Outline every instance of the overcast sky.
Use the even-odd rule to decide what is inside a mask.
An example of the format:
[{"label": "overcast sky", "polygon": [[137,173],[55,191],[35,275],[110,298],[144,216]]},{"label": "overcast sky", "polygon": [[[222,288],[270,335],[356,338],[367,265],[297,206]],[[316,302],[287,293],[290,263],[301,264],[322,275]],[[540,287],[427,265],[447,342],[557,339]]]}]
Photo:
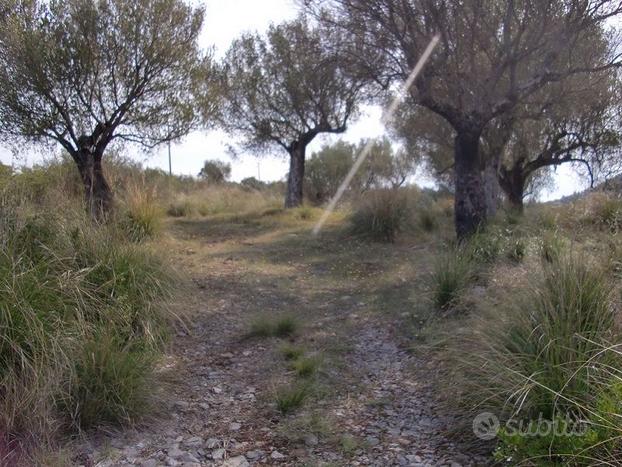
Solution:
[{"label": "overcast sky", "polygon": [[[204,29],[201,39],[201,45],[205,47],[215,47],[216,56],[220,59],[233,39],[245,31],[263,31],[272,23],[277,23],[292,18],[297,14],[294,0],[205,0],[206,10]],[[231,160],[226,151],[226,143],[230,138],[221,131],[193,132],[181,142],[172,145],[172,160],[173,172],[177,174],[197,175],[205,159]],[[232,161],[232,179],[238,181],[251,175],[266,181],[283,179],[286,175],[288,166],[285,152],[277,147],[272,157],[266,156],[260,159],[247,155]],[[381,110],[373,107],[365,109],[359,120],[351,124],[349,130],[341,137],[352,142],[356,142],[363,138],[380,136],[384,131],[380,123]],[[557,187],[553,192],[546,194],[545,198],[551,199],[570,194],[585,188],[585,184],[575,178],[568,169],[562,168],[557,178]],[[135,149],[130,150],[128,155],[143,162],[145,166],[162,168],[168,171],[168,154],[165,146],[147,155]],[[34,150],[23,151],[15,160],[8,149],[0,147],[0,161],[6,164],[30,165],[41,160],[46,155]],[[318,149],[328,138],[316,138],[309,148],[309,152]],[[332,142],[338,137],[331,137]]]}]

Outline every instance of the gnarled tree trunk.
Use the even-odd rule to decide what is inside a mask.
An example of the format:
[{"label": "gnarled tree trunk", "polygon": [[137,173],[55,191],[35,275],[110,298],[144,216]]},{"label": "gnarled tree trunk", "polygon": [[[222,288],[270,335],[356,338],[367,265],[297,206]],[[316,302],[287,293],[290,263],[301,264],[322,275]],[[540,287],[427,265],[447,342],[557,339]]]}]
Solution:
[{"label": "gnarled tree trunk", "polygon": [[305,159],[306,145],[299,143],[293,143],[290,150],[290,168],[288,177],[286,197],[285,200],[285,208],[293,208],[302,205],[303,201],[303,188],[305,165]]},{"label": "gnarled tree trunk", "polygon": [[102,154],[86,148],[82,148],[74,157],[84,186],[87,210],[93,219],[98,222],[102,222],[106,220],[112,211],[113,203],[113,196],[112,191],[104,175],[102,164]]},{"label": "gnarled tree trunk", "polygon": [[479,142],[480,134],[474,131],[470,132],[465,131],[456,133],[455,142],[455,226],[458,239],[463,240],[476,232],[479,227],[485,223],[487,216],[486,194],[482,176],[479,152]]},{"label": "gnarled tree trunk", "polygon": [[522,214],[524,207],[524,192],[527,179],[527,175],[524,171],[521,166],[517,165],[512,170],[502,169],[499,179],[500,185],[507,197],[508,202],[511,209],[516,212]]}]

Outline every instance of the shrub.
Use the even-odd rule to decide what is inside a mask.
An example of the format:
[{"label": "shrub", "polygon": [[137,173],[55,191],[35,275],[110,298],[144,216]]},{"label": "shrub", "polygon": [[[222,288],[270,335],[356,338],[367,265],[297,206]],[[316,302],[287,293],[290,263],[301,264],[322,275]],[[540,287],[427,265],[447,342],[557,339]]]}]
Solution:
[{"label": "shrub", "polygon": [[281,352],[283,356],[286,360],[296,360],[304,355],[304,349],[291,344],[286,344],[281,347]]},{"label": "shrub", "polygon": [[131,344],[123,344],[124,339],[111,335],[109,331],[102,330],[97,332],[84,346],[80,355],[75,363],[69,393],[66,398],[60,401],[61,406],[72,416],[72,421],[77,428],[85,429],[104,424],[115,425],[131,423],[148,409],[153,393],[152,369],[154,362],[153,355],[140,349],[132,349]]},{"label": "shrub", "polygon": [[438,227],[438,222],[437,217],[439,213],[434,211],[430,208],[424,208],[420,210],[418,217],[418,224],[421,229],[426,232],[430,232],[435,231]]},{"label": "shrub", "polygon": [[506,254],[508,258],[514,263],[518,263],[522,262],[526,254],[527,250],[527,245],[524,239],[518,238],[519,239],[510,240],[507,247]]},{"label": "shrub", "polygon": [[407,200],[403,193],[398,190],[386,189],[380,189],[366,194],[361,201],[356,207],[351,217],[352,230],[354,234],[365,236],[377,241],[394,242],[398,233],[403,229],[407,214]]},{"label": "shrub", "polygon": [[[547,266],[538,281],[504,297],[490,309],[485,308],[473,315],[457,334],[453,333],[448,341],[449,359],[458,369],[448,375],[456,394],[462,386],[465,406],[470,420],[476,413],[491,412],[499,416],[502,422],[498,459],[510,457],[514,464],[536,460],[537,465],[572,460],[571,465],[588,464],[617,449],[620,431],[612,420],[620,416],[619,390],[621,356],[608,344],[619,340],[615,327],[616,312],[609,282],[601,271],[584,258],[563,257]],[[539,421],[561,428],[570,421],[585,420],[587,429],[579,435],[570,437],[551,430],[543,436],[516,434],[511,423],[527,423]]]},{"label": "shrub", "polygon": [[469,256],[474,262],[482,264],[489,264],[495,262],[499,256],[506,240],[504,232],[491,226],[488,230],[478,232],[472,236],[464,247],[465,254]]},{"label": "shrub", "polygon": [[160,231],[162,223],[162,212],[158,203],[156,194],[154,188],[150,188],[144,186],[132,186],[128,192],[125,199],[126,207],[125,219],[123,223],[130,239],[139,242],[155,236]]},{"label": "shrub", "polygon": [[553,263],[559,260],[563,255],[566,249],[566,240],[557,232],[545,232],[542,237],[540,245],[540,255],[543,261],[549,263]]},{"label": "shrub", "polygon": [[622,224],[622,201],[618,198],[607,198],[598,206],[598,210],[596,213],[597,217],[602,225],[610,229],[613,233],[618,232]]},{"label": "shrub", "polygon": [[[96,227],[88,220],[81,206],[63,209],[60,215],[15,198],[16,193],[5,191],[0,196],[0,392],[0,432],[17,439],[23,436],[42,441],[50,438],[58,427],[68,421],[80,428],[106,423],[126,422],[139,415],[144,406],[139,401],[141,383],[150,377],[154,361],[166,336],[169,322],[174,318],[166,306],[175,278],[167,272],[159,258],[143,245],[128,243],[126,234],[114,225]],[[32,214],[33,210],[44,214]]]},{"label": "shrub", "polygon": [[439,309],[443,310],[455,305],[460,296],[473,278],[474,274],[474,267],[471,257],[458,250],[454,250],[438,256],[434,265],[434,269],[430,277],[434,305]]}]

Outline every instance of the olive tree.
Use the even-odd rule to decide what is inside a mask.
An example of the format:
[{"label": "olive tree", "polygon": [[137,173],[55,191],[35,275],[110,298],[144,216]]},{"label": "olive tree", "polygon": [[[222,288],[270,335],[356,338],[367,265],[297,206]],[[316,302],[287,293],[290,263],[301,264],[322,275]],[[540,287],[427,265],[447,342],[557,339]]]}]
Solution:
[{"label": "olive tree", "polygon": [[303,16],[293,21],[270,27],[266,35],[246,34],[235,41],[227,53],[223,67],[225,80],[224,91],[226,98],[221,111],[222,126],[230,132],[242,138],[241,148],[261,154],[279,146],[289,155],[290,165],[285,202],[287,208],[302,204],[306,149],[315,137],[323,133],[345,133],[349,121],[356,113],[363,87],[363,81],[348,73],[343,46],[344,42],[336,30],[311,26]]},{"label": "olive tree", "polygon": [[104,219],[112,206],[113,194],[104,174],[102,160],[108,146],[115,140],[134,142],[149,147],[181,137],[191,129],[195,121],[192,98],[195,80],[205,82],[205,72],[209,70],[209,58],[200,52],[197,41],[203,22],[203,11],[185,4],[182,0],[9,0],[13,5],[5,16],[0,31],[0,133],[5,140],[17,145],[22,140],[51,141],[59,144],[70,154],[78,169],[84,186],[89,211],[95,219]]},{"label": "olive tree", "polygon": [[231,164],[220,160],[206,160],[198,176],[211,184],[221,184],[229,180],[231,176],[231,170],[232,172]]},{"label": "olive tree", "polygon": [[[328,24],[338,25],[350,34],[351,40],[358,48],[358,68],[368,74],[371,80],[388,89],[394,80],[404,80],[413,68],[434,34],[440,34],[440,45],[410,90],[413,102],[432,111],[449,123],[454,131],[455,221],[457,237],[463,238],[473,233],[487,218],[486,195],[483,174],[487,161],[482,152],[481,137],[493,120],[503,128],[505,117],[532,95],[548,85],[574,75],[584,75],[619,65],[619,56],[611,45],[614,39],[606,28],[608,24],[622,13],[622,2],[609,0],[586,1],[582,0],[492,0],[484,2],[477,0],[454,1],[444,0],[306,0],[311,9]],[[593,50],[594,56],[602,59],[597,63],[587,63],[580,59],[586,55],[572,52],[603,46],[607,51]]]}]

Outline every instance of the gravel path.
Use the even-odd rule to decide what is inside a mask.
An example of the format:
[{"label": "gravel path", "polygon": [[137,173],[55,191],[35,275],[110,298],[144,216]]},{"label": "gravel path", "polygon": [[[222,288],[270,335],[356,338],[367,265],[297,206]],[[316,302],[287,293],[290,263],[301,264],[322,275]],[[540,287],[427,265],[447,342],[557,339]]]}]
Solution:
[{"label": "gravel path", "polygon": [[[179,240],[179,263],[190,271],[195,315],[190,329],[177,335],[163,370],[176,377],[159,411],[164,415],[139,428],[98,436],[81,444],[75,463],[87,466],[220,466],[277,465],[466,466],[487,464],[484,458],[463,452],[444,435],[453,420],[442,416],[419,368],[417,357],[400,347],[393,331],[400,323],[387,317],[359,317],[356,310],[345,313],[340,299],[326,300],[326,286],[318,286],[322,303],[314,302],[302,293],[310,288],[316,276],[307,274],[304,282],[291,281],[286,295],[276,286],[273,277],[258,279],[248,274],[240,260],[220,254],[217,243],[189,240],[182,236]],[[306,429],[294,437],[283,428],[302,421],[302,415],[283,417],[275,411],[271,397],[275,388],[292,380],[279,356],[277,340],[241,339],[248,325],[248,314],[259,309],[276,309],[284,302],[309,317],[306,327],[317,334],[307,338],[305,345],[321,344],[326,333],[345,348],[332,359],[339,362],[328,369],[324,384],[329,389],[324,396],[308,402],[303,414],[314,414],[329,425],[327,430]],[[342,322],[350,324],[343,333],[326,331]],[[252,251],[255,246],[246,240],[235,245],[243,251]],[[288,267],[309,271],[302,258],[295,264],[287,263]],[[301,293],[292,293],[291,287],[300,287]]]}]

